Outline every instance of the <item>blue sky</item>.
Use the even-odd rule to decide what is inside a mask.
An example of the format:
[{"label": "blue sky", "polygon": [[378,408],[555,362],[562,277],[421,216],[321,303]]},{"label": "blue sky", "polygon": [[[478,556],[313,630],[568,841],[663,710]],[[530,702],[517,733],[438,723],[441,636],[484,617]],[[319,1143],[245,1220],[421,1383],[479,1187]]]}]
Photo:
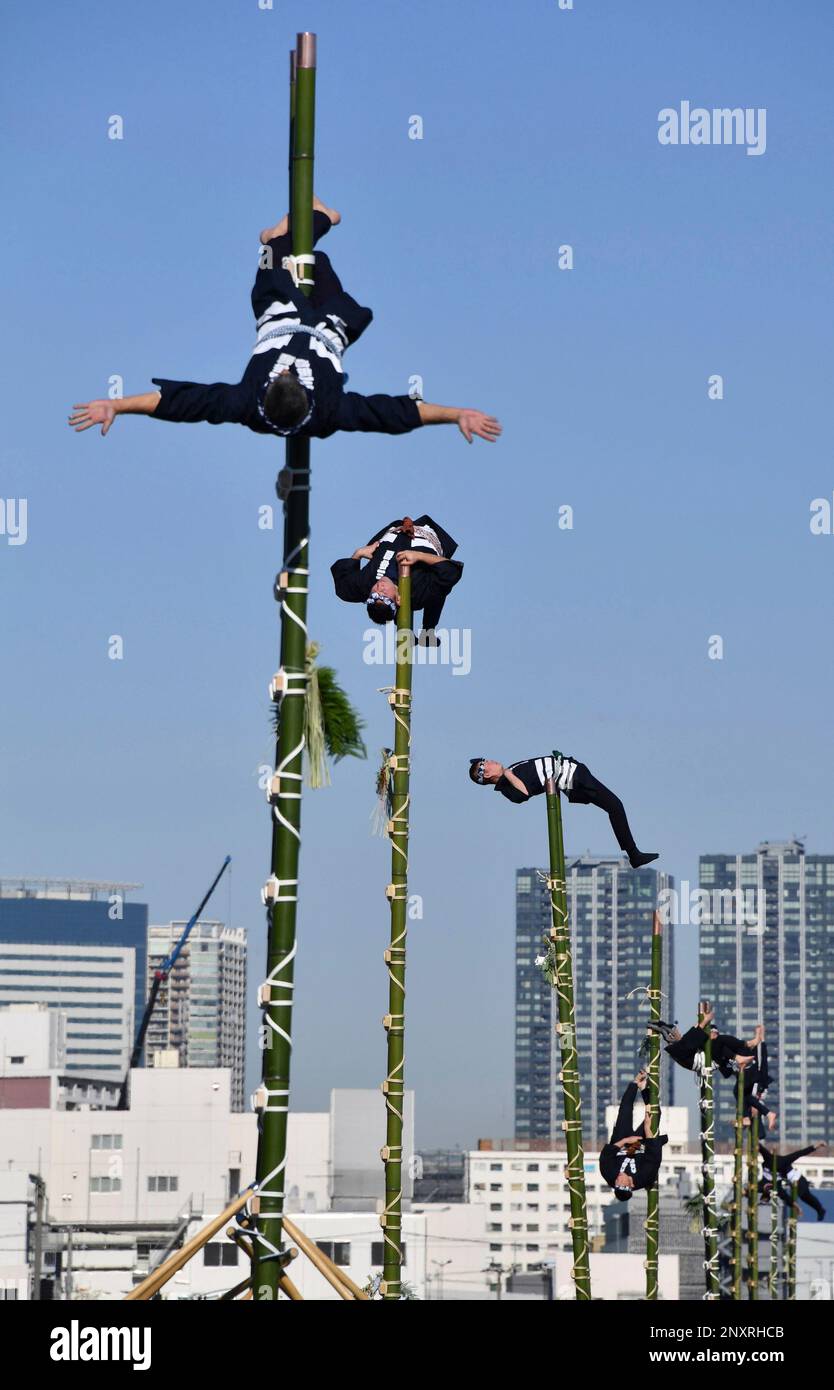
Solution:
[{"label": "blue sky", "polygon": [[[831,850],[831,643],[827,609],[834,537],[810,534],[809,504],[834,492],[830,431],[832,156],[830,5],[707,1],[697,6],[528,3],[275,3],[88,4],[16,11],[5,46],[6,183],[15,191],[3,221],[6,403],[0,495],[28,500],[27,544],[0,543],[3,781],[0,872],[141,880],[154,922],[188,915],[227,851],[234,859],[231,895],[216,906],[250,931],[252,995],[265,950],[259,888],[268,871],[269,823],[256,772],[271,756],[266,688],[278,659],[272,584],[280,560],[278,535],[257,529],[258,508],[270,500],[281,448],[243,430],[120,419],[107,439],[66,430],[68,407],[105,392],[114,373],[135,393],[157,376],[237,380],[253,340],[249,293],[260,227],[285,211],[287,52],[301,27],[319,32],[317,188],[345,214],[327,247],[346,285],[377,317],[348,362],[352,389],[401,391],[420,373],[428,400],[487,408],[505,423],[500,444],[467,446],[453,429],[422,430],[407,438],[340,437],[314,444],[311,629],[365,717],[372,756],[389,737],[384,670],[363,664],[362,616],[334,599],[327,567],[394,515],[430,510],[458,539],[466,570],[445,617],[472,632],[472,674],[419,669],[415,684],[412,886],[425,904],[409,935],[407,1081],[416,1087],[419,1142],[464,1144],[512,1130],[513,885],[515,868],[543,858],[544,806],[516,808],[469,785],[465,760],[480,751],[507,761],[558,746],[576,754],[623,797],[641,845],[662,850],[661,868],[695,881],[698,855],[803,834],[811,850]],[[374,764],[340,765],[332,787],[306,797],[293,1097],[296,1108],[325,1107],[330,1086],[377,1085],[384,1073],[387,846],[369,835]],[[767,149],[660,146],[657,112],[681,103],[767,108]],[[567,807],[568,851],[614,849],[604,816]],[[679,1013],[687,1018],[697,990],[694,927],[677,930]],[[108,660],[109,635],[124,637],[125,660]],[[724,400],[708,400],[707,379],[724,375]],[[561,244],[574,247],[575,269],[557,269]],[[724,638],[724,660],[707,659],[710,635]],[[123,117],[124,140],[107,139],[111,115]],[[563,504],[575,510],[572,532],[556,524]],[[410,116],[423,117],[423,140],[408,139]]]}]

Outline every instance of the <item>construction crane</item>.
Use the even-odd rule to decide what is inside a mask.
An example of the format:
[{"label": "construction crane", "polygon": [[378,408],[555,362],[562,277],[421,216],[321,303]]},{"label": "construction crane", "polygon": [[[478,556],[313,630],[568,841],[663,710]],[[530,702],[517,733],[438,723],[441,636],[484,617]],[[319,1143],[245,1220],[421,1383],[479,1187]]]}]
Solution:
[{"label": "construction crane", "polygon": [[191,932],[213,894],[231,860],[231,856],[227,855],[220,869],[196,910],[186,924],[173,949],[154,972],[154,976],[147,1002],[136,1037],[126,1073],[121,1086],[117,1108],[122,1111],[127,1108],[130,1073],[132,1069],[138,1067],[151,1017],[162,985],[166,981],[186,943]]}]

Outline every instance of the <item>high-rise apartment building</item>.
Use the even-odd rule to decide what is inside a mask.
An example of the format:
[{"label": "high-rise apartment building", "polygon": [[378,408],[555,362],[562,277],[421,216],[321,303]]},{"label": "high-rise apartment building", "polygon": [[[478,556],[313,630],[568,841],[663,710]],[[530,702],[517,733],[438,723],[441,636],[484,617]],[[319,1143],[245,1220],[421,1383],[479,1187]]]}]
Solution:
[{"label": "high-rise apartment building", "polygon": [[[633,871],[622,856],[584,856],[567,860],[567,882],[573,952],[574,989],[584,1140],[589,1147],[604,1138],[606,1106],[616,1101],[637,1070],[649,1012],[646,991],[650,981],[652,923],[659,892],[671,885],[671,879],[649,867]],[[550,896],[543,878],[535,868],[516,871],[516,907],[515,1132],[518,1139],[560,1139],[563,1103],[558,1075],[561,1063],[555,1026],[558,1016],[554,992],[535,963],[551,925]],[[663,937],[663,992],[669,1001],[674,997],[672,931],[666,930]],[[666,1105],[674,1102],[674,1076],[663,1053],[662,1094]]]},{"label": "high-rise apartment building", "polygon": [[[784,842],[764,842],[754,851],[742,854],[713,854],[701,856],[699,876],[700,950],[700,989],[713,1002],[720,1029],[747,1039],[758,1022],[764,1023],[773,1085],[768,1093],[780,1117],[775,1136],[782,1144],[802,1146],[834,1136],[834,1066],[829,1055],[834,1030],[834,854],[808,854],[800,840]],[[716,1085],[717,1139],[728,1140],[735,1106],[731,1082]]]},{"label": "high-rise apartment building", "polygon": [[[232,1072],[232,1109],[244,1109],[246,929],[234,928],[217,921],[197,922],[168,979],[161,988],[149,1027],[145,1048],[148,1063],[152,1065],[154,1053],[176,1051],[181,1067],[229,1067]],[[173,949],[186,923],[175,922],[148,928],[148,990],[155,970]]]}]

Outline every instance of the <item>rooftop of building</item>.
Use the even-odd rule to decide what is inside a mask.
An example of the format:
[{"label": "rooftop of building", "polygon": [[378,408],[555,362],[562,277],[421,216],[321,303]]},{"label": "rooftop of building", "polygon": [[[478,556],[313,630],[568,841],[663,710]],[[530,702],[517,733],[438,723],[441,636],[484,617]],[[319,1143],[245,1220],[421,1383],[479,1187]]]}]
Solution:
[{"label": "rooftop of building", "polygon": [[25,876],[17,878],[9,877],[0,878],[0,898],[23,899],[44,899],[82,901],[96,901],[136,891],[144,886],[140,883],[126,883],[109,880],[103,881]]}]

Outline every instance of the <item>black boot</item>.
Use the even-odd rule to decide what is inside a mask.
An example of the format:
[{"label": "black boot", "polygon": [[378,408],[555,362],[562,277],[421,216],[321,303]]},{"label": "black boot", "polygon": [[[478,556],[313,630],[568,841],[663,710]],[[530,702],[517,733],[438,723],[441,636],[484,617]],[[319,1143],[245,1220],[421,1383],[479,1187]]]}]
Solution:
[{"label": "black boot", "polygon": [[629,855],[630,866],[634,869],[636,869],[652,862],[659,857],[659,853],[647,853],[636,850]]}]

